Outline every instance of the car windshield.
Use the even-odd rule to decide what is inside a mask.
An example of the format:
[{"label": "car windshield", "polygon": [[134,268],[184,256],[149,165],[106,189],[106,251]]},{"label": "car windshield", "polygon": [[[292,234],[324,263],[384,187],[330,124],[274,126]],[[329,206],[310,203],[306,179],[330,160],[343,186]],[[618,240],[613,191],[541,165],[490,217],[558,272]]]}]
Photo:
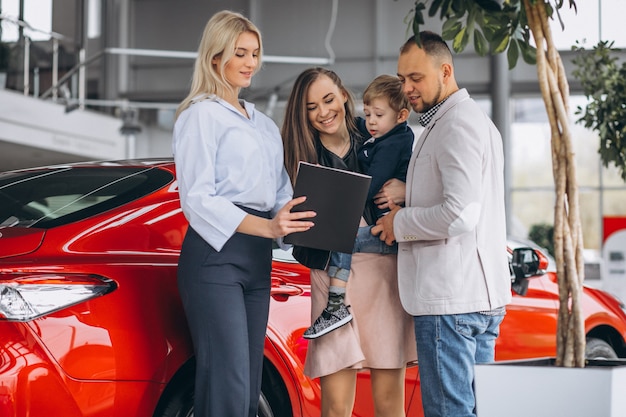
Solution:
[{"label": "car windshield", "polygon": [[0,174],[0,227],[34,227],[47,229],[87,218],[114,208],[146,195],[164,186],[173,180],[173,174],[157,168],[114,166],[80,167],[64,166],[16,172],[7,172]]}]

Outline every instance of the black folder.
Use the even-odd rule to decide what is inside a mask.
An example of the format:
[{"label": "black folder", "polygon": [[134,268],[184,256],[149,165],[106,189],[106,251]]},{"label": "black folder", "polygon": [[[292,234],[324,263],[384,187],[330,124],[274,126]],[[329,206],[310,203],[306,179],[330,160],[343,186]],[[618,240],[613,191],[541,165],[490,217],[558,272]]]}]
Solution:
[{"label": "black folder", "polygon": [[294,207],[291,211],[301,211],[314,210],[317,214],[312,220],[315,224],[312,228],[305,232],[292,233],[284,237],[284,243],[300,246],[346,253],[352,253],[353,248],[361,217],[363,213],[371,180],[370,176],[354,172],[307,163],[300,161],[294,189],[294,198],[301,196],[307,196],[306,202]]}]

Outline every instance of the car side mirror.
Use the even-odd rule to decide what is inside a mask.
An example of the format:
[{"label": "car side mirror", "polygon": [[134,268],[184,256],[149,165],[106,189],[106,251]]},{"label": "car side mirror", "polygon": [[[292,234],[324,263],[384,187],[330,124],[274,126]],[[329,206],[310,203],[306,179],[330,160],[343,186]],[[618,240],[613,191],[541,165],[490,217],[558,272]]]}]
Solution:
[{"label": "car side mirror", "polygon": [[516,280],[519,280],[536,276],[540,276],[544,274],[548,266],[548,258],[538,250],[527,247],[515,248],[512,253],[511,267]]},{"label": "car side mirror", "polygon": [[547,269],[549,261],[545,255],[539,251],[531,248],[524,247],[512,250],[512,258],[510,263],[511,277],[511,287],[513,291],[522,296],[526,296],[529,286],[529,278],[543,275]]}]

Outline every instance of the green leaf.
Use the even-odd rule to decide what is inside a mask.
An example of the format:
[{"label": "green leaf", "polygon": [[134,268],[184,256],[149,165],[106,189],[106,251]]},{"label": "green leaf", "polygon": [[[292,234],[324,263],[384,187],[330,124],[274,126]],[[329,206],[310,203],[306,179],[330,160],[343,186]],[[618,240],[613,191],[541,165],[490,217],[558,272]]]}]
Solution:
[{"label": "green leaf", "polygon": [[458,33],[462,28],[462,23],[455,19],[449,19],[444,22],[442,29],[442,38],[445,40],[452,40]]},{"label": "green leaf", "polygon": [[451,3],[452,5],[452,0],[443,0],[440,12],[440,19],[443,20],[448,14],[450,9]]},{"label": "green leaf", "polygon": [[455,16],[462,16],[466,13],[467,9],[466,6],[467,4],[465,0],[453,0],[452,6],[452,10],[454,11]]},{"label": "green leaf", "polygon": [[489,45],[482,33],[481,31],[475,29],[474,34],[474,47],[476,52],[481,56],[486,56],[489,51]]},{"label": "green leaf", "polygon": [[508,34],[508,24],[509,20],[504,15],[500,14],[484,14],[481,24],[485,36],[487,40],[491,43],[500,43],[503,37]]},{"label": "green leaf", "polygon": [[488,11],[498,11],[502,10],[500,5],[497,1],[493,0],[474,0],[477,5],[481,8]]},{"label": "green leaf", "polygon": [[554,9],[550,3],[546,1],[545,6],[547,17],[551,19],[554,13]]},{"label": "green leaf", "polygon": [[418,25],[422,25],[426,22],[425,21],[423,14],[423,10],[425,10],[425,4],[421,3],[416,3],[415,7],[414,16],[414,26],[416,21]]},{"label": "green leaf", "polygon": [[506,49],[509,44],[510,37],[509,36],[506,32],[505,36],[500,39],[499,38],[499,42],[493,44],[494,48],[493,52],[497,54],[497,53],[501,53],[506,50]]},{"label": "green leaf", "polygon": [[509,70],[514,69],[517,64],[517,63],[519,56],[519,51],[518,42],[516,39],[512,39],[509,45],[509,47],[507,52],[507,56],[508,66]]},{"label": "green leaf", "polygon": [[423,10],[425,9],[425,5],[422,3],[417,3],[416,3],[413,15],[413,20],[411,25],[414,36],[415,34],[415,39],[418,46],[421,46],[420,37],[419,38],[420,29],[420,25],[424,24]]},{"label": "green leaf", "polygon": [[520,52],[521,50],[523,61],[531,65],[535,65],[536,63],[536,48],[524,42],[519,42]]},{"label": "green leaf", "polygon": [[429,17],[432,17],[436,15],[438,10],[441,5],[443,1],[444,0],[433,0],[433,1],[429,9],[428,14]]},{"label": "green leaf", "polygon": [[467,32],[466,27],[463,27],[457,34],[454,38],[453,43],[453,50],[458,53],[463,51],[465,48],[469,40],[469,37]]}]

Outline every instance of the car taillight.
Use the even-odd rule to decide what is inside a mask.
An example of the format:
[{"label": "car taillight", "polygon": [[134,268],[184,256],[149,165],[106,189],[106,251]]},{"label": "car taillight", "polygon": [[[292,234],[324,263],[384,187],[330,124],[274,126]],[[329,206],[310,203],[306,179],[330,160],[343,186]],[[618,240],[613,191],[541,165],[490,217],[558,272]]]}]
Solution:
[{"label": "car taillight", "polygon": [[116,283],[110,279],[97,275],[75,274],[0,274],[0,320],[15,321],[28,321],[110,292],[116,289]]}]

